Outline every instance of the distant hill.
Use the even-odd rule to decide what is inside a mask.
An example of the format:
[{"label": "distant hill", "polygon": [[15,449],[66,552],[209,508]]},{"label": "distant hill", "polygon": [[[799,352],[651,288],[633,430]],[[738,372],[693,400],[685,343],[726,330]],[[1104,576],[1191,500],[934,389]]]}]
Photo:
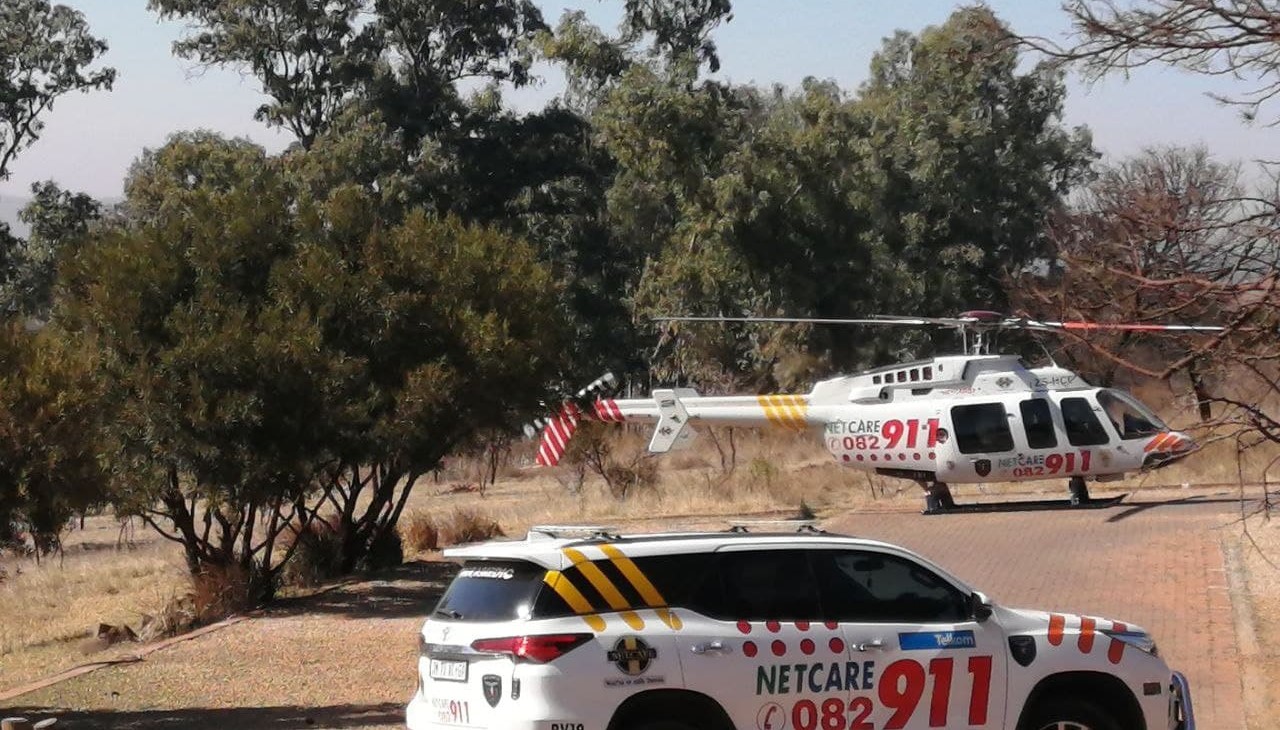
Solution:
[{"label": "distant hill", "polygon": [[27,204],[27,199],[6,195],[0,195],[0,221],[8,223],[13,233],[20,237],[25,237],[28,232],[27,226],[19,221],[18,212]]}]

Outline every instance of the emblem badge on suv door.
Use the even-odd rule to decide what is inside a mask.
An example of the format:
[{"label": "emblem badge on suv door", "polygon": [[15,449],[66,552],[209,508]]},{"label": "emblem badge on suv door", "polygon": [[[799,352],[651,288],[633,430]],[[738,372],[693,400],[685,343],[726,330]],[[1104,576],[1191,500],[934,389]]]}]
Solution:
[{"label": "emblem badge on suv door", "polygon": [[484,698],[491,707],[496,707],[501,699],[502,689],[502,681],[500,676],[491,674],[487,674],[482,677],[482,687]]}]

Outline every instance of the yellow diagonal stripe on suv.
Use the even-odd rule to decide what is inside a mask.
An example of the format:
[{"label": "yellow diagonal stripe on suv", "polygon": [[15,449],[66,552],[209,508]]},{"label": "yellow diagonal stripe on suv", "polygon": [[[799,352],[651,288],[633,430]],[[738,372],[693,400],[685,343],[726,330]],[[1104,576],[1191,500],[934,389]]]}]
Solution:
[{"label": "yellow diagonal stripe on suv", "polygon": [[603,632],[607,626],[603,618],[596,614],[595,609],[580,591],[560,571],[548,570],[543,579],[544,583],[558,594],[573,611],[583,617],[584,621],[594,630],[598,632]]},{"label": "yellow diagonal stripe on suv", "polygon": [[648,607],[654,608],[658,616],[666,625],[674,630],[682,629],[682,623],[678,616],[666,608],[667,602],[660,592],[634,562],[615,546],[606,544],[598,546],[601,551],[630,583]]},{"label": "yellow diagonal stripe on suv", "polygon": [[807,429],[806,420],[808,404],[804,396],[796,395],[762,395],[757,397],[758,404],[764,409],[766,418],[773,424],[791,430],[801,431]]},{"label": "yellow diagonal stripe on suv", "polygon": [[622,618],[632,629],[638,631],[644,629],[644,621],[634,611],[630,610],[631,606],[617,588],[600,569],[581,552],[571,548],[564,548],[563,552],[613,610],[619,611]]}]

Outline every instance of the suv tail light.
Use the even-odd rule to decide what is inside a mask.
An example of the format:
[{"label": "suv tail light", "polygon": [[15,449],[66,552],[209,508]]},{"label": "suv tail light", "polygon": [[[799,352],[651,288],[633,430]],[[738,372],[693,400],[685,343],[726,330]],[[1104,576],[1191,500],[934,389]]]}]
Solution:
[{"label": "suv tail light", "polygon": [[565,654],[592,639],[594,635],[586,633],[575,633],[508,637],[476,640],[471,645],[472,649],[481,652],[510,655],[516,661],[526,661],[540,664],[549,662]]}]

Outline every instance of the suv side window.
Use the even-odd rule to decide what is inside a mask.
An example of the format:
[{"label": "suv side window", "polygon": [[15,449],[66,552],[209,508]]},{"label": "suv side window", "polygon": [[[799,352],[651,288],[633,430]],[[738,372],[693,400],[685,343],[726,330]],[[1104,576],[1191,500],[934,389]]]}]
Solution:
[{"label": "suv side window", "polygon": [[1061,407],[1064,424],[1070,444],[1078,446],[1100,445],[1109,443],[1110,437],[1095,415],[1091,406],[1086,399],[1078,397],[1062,398]]},{"label": "suv side window", "polygon": [[815,620],[823,618],[817,587],[807,558],[808,551],[782,549],[720,552],[716,554],[716,563],[689,602],[689,608],[716,619],[757,621],[772,620]]},{"label": "suv side window", "polygon": [[985,403],[981,404],[956,406],[951,409],[952,421],[960,452],[966,454],[1004,452],[1013,451],[1013,440],[1004,406],[1000,403]]},{"label": "suv side window", "polygon": [[897,556],[873,552],[829,550],[812,552],[813,569],[820,588],[826,619],[847,622],[914,623],[959,623],[969,619],[968,598],[933,572],[911,561]]},{"label": "suv side window", "polygon": [[1020,411],[1029,447],[1034,449],[1053,448],[1057,446],[1057,438],[1053,424],[1049,402],[1041,397],[1025,400],[1020,403]]}]

